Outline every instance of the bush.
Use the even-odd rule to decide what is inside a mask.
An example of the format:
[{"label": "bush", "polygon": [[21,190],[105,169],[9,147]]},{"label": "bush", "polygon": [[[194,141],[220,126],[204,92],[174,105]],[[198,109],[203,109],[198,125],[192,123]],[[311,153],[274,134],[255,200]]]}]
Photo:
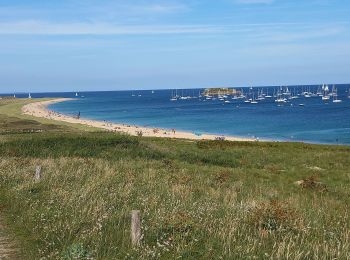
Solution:
[{"label": "bush", "polygon": [[249,220],[250,223],[260,230],[274,231],[278,230],[282,230],[293,229],[298,221],[298,218],[295,210],[289,207],[287,203],[276,200],[270,200],[272,201],[262,203],[255,208],[250,215]]},{"label": "bush", "polygon": [[66,260],[79,259],[93,259],[90,253],[86,250],[82,244],[74,244],[72,245],[66,249],[67,250],[63,253],[62,258]]}]

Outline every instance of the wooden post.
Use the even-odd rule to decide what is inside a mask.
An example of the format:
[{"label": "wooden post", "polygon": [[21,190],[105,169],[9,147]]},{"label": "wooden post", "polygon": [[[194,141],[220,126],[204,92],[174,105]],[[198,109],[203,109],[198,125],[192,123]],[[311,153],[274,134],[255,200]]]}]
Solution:
[{"label": "wooden post", "polygon": [[41,177],[41,166],[36,166],[36,170],[35,174],[34,179],[36,182],[40,181]]},{"label": "wooden post", "polygon": [[131,216],[131,235],[132,245],[133,247],[137,247],[140,243],[141,237],[141,226],[140,211],[138,210],[133,210]]}]

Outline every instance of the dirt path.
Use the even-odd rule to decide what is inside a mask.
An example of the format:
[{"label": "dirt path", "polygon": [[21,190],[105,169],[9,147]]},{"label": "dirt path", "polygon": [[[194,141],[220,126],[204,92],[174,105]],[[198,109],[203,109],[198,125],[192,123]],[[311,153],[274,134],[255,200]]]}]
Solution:
[{"label": "dirt path", "polygon": [[1,217],[0,215],[0,260],[11,259],[19,259],[18,252],[18,251],[12,239],[10,238],[6,232],[6,230]]}]

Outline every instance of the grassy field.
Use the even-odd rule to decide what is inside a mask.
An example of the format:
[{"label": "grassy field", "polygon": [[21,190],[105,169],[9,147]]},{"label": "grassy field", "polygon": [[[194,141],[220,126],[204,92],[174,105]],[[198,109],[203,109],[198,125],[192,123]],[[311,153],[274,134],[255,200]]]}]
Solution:
[{"label": "grassy field", "polygon": [[[90,132],[99,131],[98,129],[91,127],[84,126],[79,124],[70,124],[72,123],[54,121],[47,119],[43,118],[39,118],[27,115],[23,115],[21,109],[23,106],[33,101],[32,99],[5,99],[0,101],[0,134],[6,132],[11,132],[13,133],[17,131],[17,133],[24,132],[32,131],[36,132],[38,130],[48,131],[52,132],[63,131],[68,132],[77,131]],[[36,99],[35,101],[45,101],[50,99]]]},{"label": "grassy field", "polygon": [[[14,232],[28,259],[200,259],[350,259],[350,147],[288,143],[262,143],[211,141],[194,141],[131,137],[126,135],[83,130],[80,126],[63,124],[20,115],[19,110],[25,101],[6,101],[0,107],[0,209],[6,217],[9,228]],[[140,247],[132,249],[130,237],[130,212],[134,209],[141,210],[143,238]],[[36,183],[33,178],[37,164],[42,166],[42,180]],[[301,186],[293,183],[300,180],[305,180]]]}]

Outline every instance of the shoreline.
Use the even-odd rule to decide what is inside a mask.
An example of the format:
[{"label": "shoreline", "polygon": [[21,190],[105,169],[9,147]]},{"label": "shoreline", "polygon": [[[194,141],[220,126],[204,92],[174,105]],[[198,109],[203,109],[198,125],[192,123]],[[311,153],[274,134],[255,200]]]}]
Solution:
[{"label": "shoreline", "polygon": [[125,133],[134,136],[156,137],[180,139],[197,140],[215,140],[240,141],[257,141],[257,139],[232,136],[208,134],[197,135],[193,133],[184,131],[179,131],[175,129],[170,130],[162,128],[145,127],[134,125],[118,123],[112,123],[104,121],[93,120],[80,118],[77,118],[49,110],[48,106],[52,104],[73,100],[72,98],[58,98],[53,100],[33,102],[22,106],[22,114],[43,118],[51,120],[60,121],[68,123],[79,124],[102,129],[114,132]]}]

